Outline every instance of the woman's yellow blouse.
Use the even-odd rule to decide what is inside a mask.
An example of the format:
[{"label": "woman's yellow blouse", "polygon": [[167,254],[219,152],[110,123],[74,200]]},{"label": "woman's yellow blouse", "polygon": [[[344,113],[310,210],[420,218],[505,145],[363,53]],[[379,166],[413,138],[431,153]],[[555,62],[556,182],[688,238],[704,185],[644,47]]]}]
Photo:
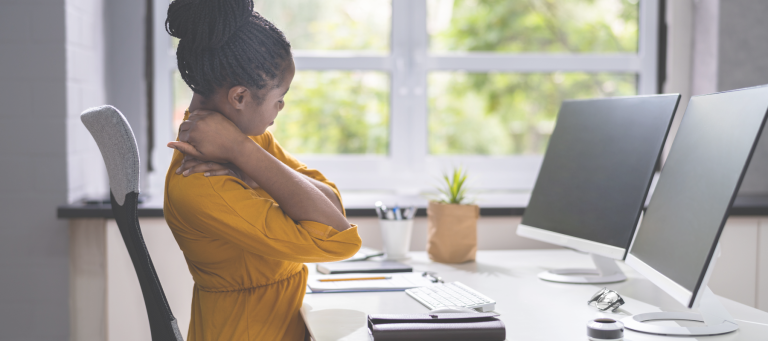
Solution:
[{"label": "woman's yellow blouse", "polygon": [[[325,262],[341,260],[353,256],[362,244],[355,225],[341,233],[322,223],[307,221],[294,222],[266,192],[259,188],[253,189],[235,177],[225,176],[206,177],[200,173],[185,177],[175,173],[184,156],[176,150],[166,178],[164,209],[165,218],[180,248],[183,252],[195,283],[192,304],[192,314],[188,337],[188,341],[213,340],[304,340],[305,327],[299,313],[305,291],[308,272],[304,262]],[[308,168],[283,150],[269,131],[260,136],[251,138],[272,155],[296,171],[329,185],[338,196],[338,189],[319,172]]]}]

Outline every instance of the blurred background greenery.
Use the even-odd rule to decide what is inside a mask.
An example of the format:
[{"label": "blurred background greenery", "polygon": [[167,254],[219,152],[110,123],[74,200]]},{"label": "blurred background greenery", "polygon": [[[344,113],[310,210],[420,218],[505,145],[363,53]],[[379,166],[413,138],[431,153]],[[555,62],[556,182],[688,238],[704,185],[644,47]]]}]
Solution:
[{"label": "blurred background greenery", "polygon": [[594,53],[637,52],[638,16],[638,0],[428,0],[428,31],[430,35],[430,51],[435,52],[462,51]]},{"label": "blurred background greenery", "polygon": [[[544,152],[561,100],[636,94],[636,74],[567,72],[545,73],[468,73],[457,70],[428,73],[428,137],[429,153],[439,155],[471,154],[492,155],[539,154]],[[500,53],[636,53],[638,40],[638,0],[428,0],[427,27],[432,55],[472,52]],[[298,71],[286,99],[286,106],[271,129],[282,145],[294,154],[387,154],[389,142],[390,80],[388,73],[372,71],[304,71]],[[366,55],[385,55],[389,54],[392,16],[391,0],[254,0],[255,8],[286,34],[294,50],[311,50],[319,52],[346,51]],[[174,121],[177,126],[191,98],[191,92],[176,72],[174,76]]]}]

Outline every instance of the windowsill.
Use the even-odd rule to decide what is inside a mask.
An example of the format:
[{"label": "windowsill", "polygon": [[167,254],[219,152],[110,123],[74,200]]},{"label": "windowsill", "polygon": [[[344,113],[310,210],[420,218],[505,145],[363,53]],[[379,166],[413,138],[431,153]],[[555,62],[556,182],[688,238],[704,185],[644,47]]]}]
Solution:
[{"label": "windowsill", "polygon": [[[427,199],[419,195],[397,195],[393,193],[358,192],[344,193],[345,208],[349,217],[375,217],[374,203],[379,200],[390,205],[397,204],[401,206],[415,206],[419,208],[416,216],[426,216]],[[480,207],[480,215],[484,217],[501,216],[522,216],[529,199],[531,193],[517,192],[507,193],[486,193],[479,197],[476,202]],[[107,204],[91,204],[78,203],[59,206],[57,212],[57,217],[70,219],[77,218],[112,218],[111,206]],[[768,195],[737,196],[730,213],[731,216],[768,216]],[[139,205],[138,217],[163,217],[162,205],[162,198],[158,200],[149,200],[145,203]]]},{"label": "windowsill", "polygon": [[[426,208],[428,203],[435,195],[409,194],[399,194],[391,192],[379,192],[349,191],[343,193],[344,206],[348,209],[373,209],[375,202],[380,201],[389,206],[397,205],[402,207],[411,206],[415,206],[421,208]],[[522,208],[526,207],[530,197],[530,192],[486,192],[475,195],[471,194],[468,195],[469,201],[480,206],[482,208],[508,208],[513,207]]]},{"label": "windowsill", "polygon": [[[388,205],[411,206],[419,207],[416,216],[426,216],[427,198],[420,195],[399,195],[392,193],[368,192],[344,192],[343,197],[346,212],[349,217],[377,217],[373,208],[376,201],[381,201]],[[482,195],[482,199],[478,199],[475,203],[479,205],[481,216],[522,216],[531,193],[493,193]],[[111,205],[106,203],[96,204],[75,203],[58,207],[57,218],[112,218]],[[161,197],[159,201],[153,198],[144,203],[138,205],[138,217],[163,217],[163,203]]]}]

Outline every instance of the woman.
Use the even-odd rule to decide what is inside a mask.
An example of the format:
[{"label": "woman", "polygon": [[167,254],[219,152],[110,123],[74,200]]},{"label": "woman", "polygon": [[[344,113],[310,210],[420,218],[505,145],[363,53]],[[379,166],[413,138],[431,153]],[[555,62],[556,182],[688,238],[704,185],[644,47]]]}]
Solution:
[{"label": "woman", "polygon": [[305,328],[299,313],[307,282],[307,267],[302,263],[335,261],[351,257],[362,245],[356,227],[346,220],[338,189],[319,172],[308,168],[283,150],[267,129],[284,105],[283,99],[291,84],[295,71],[289,44],[282,32],[253,10],[252,0],[175,0],[170,4],[166,25],[169,33],[180,40],[177,51],[178,66],[182,77],[195,93],[179,132],[179,140],[167,145],[176,150],[166,178],[164,215],[185,257],[195,283],[188,340],[304,340]]}]

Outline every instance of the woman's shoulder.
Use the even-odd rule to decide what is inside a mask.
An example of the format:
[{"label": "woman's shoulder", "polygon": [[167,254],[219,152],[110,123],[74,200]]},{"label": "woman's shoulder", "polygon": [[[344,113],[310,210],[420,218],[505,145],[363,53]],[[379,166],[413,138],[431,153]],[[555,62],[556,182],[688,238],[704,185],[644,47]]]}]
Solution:
[{"label": "woman's shoulder", "polygon": [[245,183],[234,177],[228,176],[219,176],[207,177],[200,173],[187,176],[171,174],[166,189],[166,204],[170,205],[177,209],[185,211],[197,212],[209,210],[218,210],[220,205],[228,206],[232,200],[242,200],[243,196],[250,198],[254,198],[258,196]]}]

